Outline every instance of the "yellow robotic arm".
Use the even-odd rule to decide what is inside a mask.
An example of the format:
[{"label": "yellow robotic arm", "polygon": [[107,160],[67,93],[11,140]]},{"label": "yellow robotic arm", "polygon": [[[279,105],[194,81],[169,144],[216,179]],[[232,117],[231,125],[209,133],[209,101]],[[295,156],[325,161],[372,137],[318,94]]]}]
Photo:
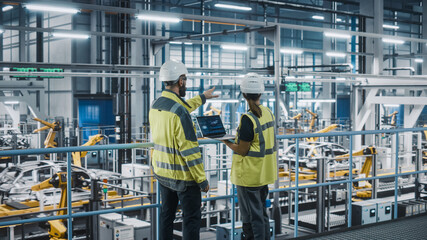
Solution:
[{"label": "yellow robotic arm", "polygon": [[221,110],[218,109],[212,106],[210,106],[210,109],[212,109],[208,111],[203,114],[203,115],[208,116],[212,116],[214,112],[218,115],[221,115]]},{"label": "yellow robotic arm", "polygon": [[312,130],[315,124],[316,118],[317,120],[318,115],[307,109],[304,110],[312,116],[311,119],[309,127],[309,130]]},{"label": "yellow robotic arm", "polygon": [[[61,196],[59,204],[59,208],[66,208],[58,211],[58,215],[63,215],[67,214],[67,172],[58,172],[48,179],[38,184],[31,187],[32,191],[39,191],[44,189],[53,188],[61,188]],[[66,236],[67,228],[65,227],[64,220],[60,219],[58,220],[53,220],[48,222],[50,226],[49,234],[51,240],[67,240]],[[80,180],[85,178],[84,177],[82,172],[72,172],[72,186],[74,185],[83,186],[87,186],[87,183]]]},{"label": "yellow robotic arm", "polygon": [[[81,158],[85,157],[87,155],[87,151],[83,152],[73,152],[72,155],[73,160],[73,164],[79,167],[81,167]],[[93,136],[84,144],[81,146],[90,146],[94,145],[104,139],[104,137],[102,134],[98,134]]]},{"label": "yellow robotic arm", "polygon": [[[331,131],[335,129],[340,125],[338,124],[333,124],[325,128],[315,132],[316,133],[326,133]],[[313,142],[318,141],[316,140],[320,137],[313,137],[305,139],[309,142]]]},{"label": "yellow robotic arm", "polygon": [[389,115],[388,116],[388,117],[392,117],[391,124],[392,126],[396,126],[396,116],[398,113],[398,111],[395,111]]},{"label": "yellow robotic arm", "polygon": [[[366,178],[367,177],[368,177],[371,170],[372,165],[372,161],[373,155],[377,154],[376,148],[374,147],[367,147],[367,148],[360,150],[356,152],[353,152],[353,156],[365,156],[366,154],[366,159],[359,174],[364,174]],[[371,197],[371,191],[364,191],[362,192],[357,192],[356,195],[357,197],[366,198]],[[371,188],[373,186],[369,183],[367,182],[366,181],[365,186],[361,187],[358,186],[358,182],[354,182],[353,185],[355,189]],[[345,154],[337,157],[336,160],[339,161],[349,158],[350,154]]]},{"label": "yellow robotic arm", "polygon": [[295,116],[291,118],[294,120],[300,120],[301,116],[302,118],[302,113],[300,113]]},{"label": "yellow robotic arm", "polygon": [[[52,177],[38,184],[31,187],[32,191],[39,191],[44,189],[53,188],[61,188],[61,196],[59,206],[59,208],[67,208],[67,191],[66,172],[59,172]],[[67,239],[66,234],[67,229],[64,224],[63,220],[59,219],[60,220],[52,220],[48,222],[50,226],[49,234],[51,240],[63,240]],[[64,215],[68,213],[65,209],[58,211],[58,215]]]},{"label": "yellow robotic arm", "polygon": [[52,123],[42,120],[38,118],[34,118],[33,120],[37,121],[45,125],[45,126],[35,130],[32,132],[35,133],[50,129],[49,130],[49,132],[44,142],[45,148],[55,148],[57,145],[56,141],[55,143],[54,141],[56,134],[56,132],[60,130],[61,129],[59,121],[56,121]]}]

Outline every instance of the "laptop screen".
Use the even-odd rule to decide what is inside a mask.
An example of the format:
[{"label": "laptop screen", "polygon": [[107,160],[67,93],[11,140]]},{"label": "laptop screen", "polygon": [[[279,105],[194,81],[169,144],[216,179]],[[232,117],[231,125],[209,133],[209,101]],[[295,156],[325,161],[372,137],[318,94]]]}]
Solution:
[{"label": "laptop screen", "polygon": [[219,115],[215,115],[211,116],[201,116],[197,117],[198,124],[203,136],[205,137],[225,135],[226,133],[220,117]]}]

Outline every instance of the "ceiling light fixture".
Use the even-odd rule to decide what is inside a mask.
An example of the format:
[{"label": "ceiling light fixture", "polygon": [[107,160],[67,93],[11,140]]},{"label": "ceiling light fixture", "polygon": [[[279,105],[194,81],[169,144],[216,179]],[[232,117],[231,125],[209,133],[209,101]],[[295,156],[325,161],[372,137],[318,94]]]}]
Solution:
[{"label": "ceiling light fixture", "polygon": [[326,55],[330,57],[338,57],[342,58],[347,56],[346,55],[345,53],[337,52],[326,52]]},{"label": "ceiling light fixture", "polygon": [[215,7],[220,8],[232,9],[236,10],[247,11],[251,11],[252,9],[251,7],[239,6],[235,5],[225,4],[218,3],[214,5]]},{"label": "ceiling light fixture", "polygon": [[28,10],[41,11],[55,12],[68,13],[75,14],[81,12],[77,9],[68,7],[57,7],[48,5],[32,4],[26,4],[25,6]]},{"label": "ceiling light fixture", "polygon": [[398,107],[401,105],[397,104],[383,104],[384,107]]},{"label": "ceiling light fixture", "polygon": [[281,51],[279,52],[286,54],[302,54],[303,52],[304,51],[300,49],[290,48],[283,48],[279,50]]},{"label": "ceiling light fixture", "polygon": [[311,17],[314,19],[317,20],[324,20],[324,16],[316,15],[315,15]]},{"label": "ceiling light fixture", "polygon": [[243,51],[247,51],[248,49],[248,47],[247,46],[235,45],[221,45],[221,48],[224,49],[228,50]]},{"label": "ceiling light fixture", "polygon": [[340,18],[336,18],[336,22],[341,22],[344,21]]},{"label": "ceiling light fixture", "polygon": [[326,32],[323,34],[327,37],[332,37],[336,38],[349,39],[351,38],[351,35],[349,34],[338,33],[330,32]]},{"label": "ceiling light fixture", "polygon": [[382,41],[385,43],[400,44],[404,44],[405,42],[405,41],[397,39],[383,38],[382,37]]},{"label": "ceiling light fixture", "polygon": [[2,8],[3,13],[4,12],[8,11],[14,8],[13,6],[9,5],[5,6]]},{"label": "ceiling light fixture", "polygon": [[52,35],[53,37],[64,38],[83,39],[88,39],[90,36],[86,34],[81,34],[69,33],[65,33],[56,32],[52,33]]},{"label": "ceiling light fixture", "polygon": [[4,104],[11,104],[9,105],[15,104],[19,104],[19,101],[5,101]]},{"label": "ceiling light fixture", "polygon": [[181,19],[176,17],[170,17],[160,16],[144,14],[140,14],[142,15],[138,15],[137,18],[141,20],[153,21],[160,22],[177,23],[181,21]]},{"label": "ceiling light fixture", "polygon": [[423,59],[421,58],[416,58],[414,61],[418,63],[423,63]]},{"label": "ceiling light fixture", "polygon": [[393,25],[383,24],[383,28],[390,29],[394,29],[395,30],[399,29],[399,26],[395,25]]}]

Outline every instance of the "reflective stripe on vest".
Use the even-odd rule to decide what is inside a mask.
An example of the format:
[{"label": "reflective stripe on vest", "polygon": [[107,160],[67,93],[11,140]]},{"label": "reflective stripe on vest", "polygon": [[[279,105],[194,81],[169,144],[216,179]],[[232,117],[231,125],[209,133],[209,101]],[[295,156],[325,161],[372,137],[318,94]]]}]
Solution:
[{"label": "reflective stripe on vest", "polygon": [[[253,157],[264,157],[265,155],[269,155],[274,153],[276,149],[276,135],[275,138],[274,144],[273,148],[269,149],[265,149],[265,141],[263,133],[263,131],[271,127],[274,127],[275,122],[271,121],[261,126],[258,118],[251,112],[247,113],[255,120],[257,126],[255,130],[257,133],[258,131],[259,138],[260,150],[259,152],[249,151],[248,152],[246,156]],[[272,113],[269,111],[272,117],[272,119],[274,119]]]},{"label": "reflective stripe on vest", "polygon": [[160,98],[156,100],[153,104],[152,109],[171,112],[179,116],[183,129],[185,134],[186,140],[193,141],[197,141],[197,138],[194,132],[194,128],[193,123],[187,109],[180,104],[171,99],[164,97],[160,97]]},{"label": "reflective stripe on vest", "polygon": [[170,154],[176,154],[185,157],[189,156],[196,153],[199,153],[200,151],[199,147],[197,147],[185,150],[181,152],[173,148],[168,147],[156,144],[154,144],[154,149],[158,151]]}]

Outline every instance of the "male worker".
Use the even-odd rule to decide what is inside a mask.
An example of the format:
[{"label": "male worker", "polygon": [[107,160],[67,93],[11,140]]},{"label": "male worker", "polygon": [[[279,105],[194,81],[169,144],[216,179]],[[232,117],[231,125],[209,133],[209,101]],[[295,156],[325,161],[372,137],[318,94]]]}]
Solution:
[{"label": "male worker", "polygon": [[187,101],[181,98],[186,96],[187,69],[183,63],[170,60],[163,64],[160,70],[160,79],[166,86],[161,97],[155,100],[149,114],[149,119],[152,139],[154,143],[154,150],[152,156],[152,165],[155,176],[160,186],[162,205],[160,219],[160,239],[173,240],[173,227],[178,201],[180,201],[183,212],[183,239],[199,239],[199,233],[201,222],[201,191],[206,192],[210,189],[204,170],[204,166],[190,113],[206,102],[205,100],[219,96],[213,95],[214,87]]}]

